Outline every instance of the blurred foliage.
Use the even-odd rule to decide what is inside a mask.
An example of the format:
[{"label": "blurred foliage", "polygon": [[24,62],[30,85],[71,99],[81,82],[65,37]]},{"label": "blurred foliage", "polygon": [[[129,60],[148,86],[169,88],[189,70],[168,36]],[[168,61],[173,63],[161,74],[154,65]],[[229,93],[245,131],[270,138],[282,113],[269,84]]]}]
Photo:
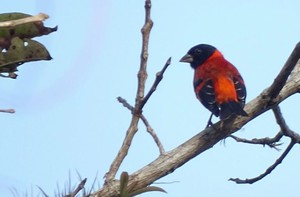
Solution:
[{"label": "blurred foliage", "polygon": [[[28,23],[22,24],[16,26],[4,27],[0,27],[0,73],[2,77],[17,78],[16,70],[17,72],[17,67],[21,65],[26,62],[42,60],[50,60],[52,59],[47,49],[40,43],[36,41],[32,40],[32,38],[49,34],[56,31],[58,27],[50,28],[44,26],[43,22],[32,22]],[[6,13],[4,14],[0,14],[0,22],[15,20],[31,16],[31,15],[20,13]]]}]

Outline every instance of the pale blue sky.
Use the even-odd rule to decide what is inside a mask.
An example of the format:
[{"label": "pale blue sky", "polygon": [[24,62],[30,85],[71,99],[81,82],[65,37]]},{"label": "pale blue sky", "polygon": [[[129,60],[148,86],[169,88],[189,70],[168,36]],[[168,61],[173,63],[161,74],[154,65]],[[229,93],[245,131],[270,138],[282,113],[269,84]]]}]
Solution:
[{"label": "pale blue sky", "polygon": [[[140,29],[144,21],[144,1],[110,1],[106,0],[66,1],[53,0],[49,1],[28,0],[24,1],[10,0],[0,7],[0,13],[17,11],[32,14],[44,12],[51,16],[44,24],[51,27],[58,25],[58,31],[46,37],[38,38],[48,49],[53,57],[53,61],[29,63],[20,67],[18,80],[1,79],[0,108],[15,108],[16,114],[0,114],[2,121],[2,130],[0,134],[0,154],[2,159],[0,173],[0,196],[12,196],[8,189],[14,187],[22,192],[38,185],[52,195],[58,183],[62,188],[67,179],[70,170],[73,176],[72,182],[77,184],[76,169],[83,177],[88,177],[88,187],[98,172],[98,182],[102,185],[103,177],[121,144],[130,120],[130,113],[116,101],[116,96],[122,96],[132,104],[135,96],[141,44]],[[300,40],[299,11],[300,1],[258,0],[244,2],[232,1],[173,1],[169,0],[159,1],[153,0],[152,17],[154,24],[150,40],[147,89],[152,84],[156,72],[161,69],[168,57],[172,56],[172,63],[157,90],[144,108],[144,113],[160,138],[167,151],[174,148],[197,133],[205,126],[209,113],[195,98],[192,85],[193,71],[189,66],[178,62],[191,46],[201,43],[208,43],[217,47],[240,71],[246,82],[248,94],[247,101],[251,100],[266,87],[271,84],[295,45]],[[230,177],[251,178],[261,173],[278,158],[281,153],[265,147],[241,144],[227,138],[225,146],[221,143],[197,157],[158,182],[178,182],[159,186],[167,190],[168,194],[155,193],[142,195],[159,197],[206,196],[294,196],[299,193],[299,147],[297,146],[277,169],[270,175],[261,181],[252,185],[238,185],[227,181]],[[159,156],[157,148],[141,123],[128,156],[120,169],[132,173]],[[243,127],[236,135],[248,138],[274,136],[279,129],[270,111]],[[288,99],[282,106],[282,111],[292,129],[299,130],[298,117],[298,94]],[[283,149],[289,141],[284,141]]]}]

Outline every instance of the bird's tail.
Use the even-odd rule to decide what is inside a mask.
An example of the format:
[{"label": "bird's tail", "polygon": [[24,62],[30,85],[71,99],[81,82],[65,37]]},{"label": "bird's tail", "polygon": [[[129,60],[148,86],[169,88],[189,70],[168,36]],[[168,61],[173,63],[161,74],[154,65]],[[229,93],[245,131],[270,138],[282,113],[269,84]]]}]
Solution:
[{"label": "bird's tail", "polygon": [[228,101],[230,102],[222,103],[220,106],[220,119],[223,120],[228,118],[233,114],[244,116],[248,116],[248,115],[243,109],[243,105],[240,103],[232,101]]}]

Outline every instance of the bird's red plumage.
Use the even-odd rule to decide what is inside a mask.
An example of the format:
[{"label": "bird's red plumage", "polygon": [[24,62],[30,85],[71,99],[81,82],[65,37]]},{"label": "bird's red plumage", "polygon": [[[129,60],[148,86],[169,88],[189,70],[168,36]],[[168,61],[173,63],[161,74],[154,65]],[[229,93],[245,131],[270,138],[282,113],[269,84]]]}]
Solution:
[{"label": "bird's red plumage", "polygon": [[183,62],[189,62],[195,70],[194,77],[194,89],[197,97],[205,107],[211,111],[214,115],[218,116],[222,119],[226,119],[233,114],[247,116],[247,113],[243,109],[245,101],[246,95],[246,88],[243,80],[238,70],[228,61],[224,57],[218,50],[213,47],[209,45],[198,45],[189,50],[188,56],[190,59],[186,60],[182,59]]},{"label": "bird's red plumage", "polygon": [[213,55],[206,61],[200,66],[195,69],[194,78],[194,82],[200,79],[204,81],[195,88],[196,95],[209,79],[213,81],[213,88],[216,94],[216,100],[219,104],[233,100],[232,101],[238,102],[237,95],[235,90],[234,83],[232,77],[235,76],[240,75],[237,70],[233,65],[223,58],[222,54],[218,51],[215,51]]}]

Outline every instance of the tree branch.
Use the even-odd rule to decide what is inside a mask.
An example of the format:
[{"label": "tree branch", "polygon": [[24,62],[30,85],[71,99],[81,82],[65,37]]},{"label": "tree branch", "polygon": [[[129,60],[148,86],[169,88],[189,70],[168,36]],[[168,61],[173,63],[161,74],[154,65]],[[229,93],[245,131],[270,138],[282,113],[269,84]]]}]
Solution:
[{"label": "tree branch", "polygon": [[142,113],[141,118],[146,127],[148,133],[151,135],[159,149],[160,154],[164,154],[165,152],[165,150],[162,144],[159,139],[154,130],[151,126],[148,121],[144,116]]},{"label": "tree branch", "polygon": [[299,134],[298,134],[290,129],[286,123],[283,117],[280,109],[279,106],[275,106],[273,109],[274,114],[277,122],[280,127],[283,134],[284,135],[291,138],[295,143],[300,143],[300,138]]},{"label": "tree branch", "polygon": [[130,113],[134,113],[135,109],[135,108],[128,103],[127,100],[119,96],[118,98],[117,96],[117,100],[126,108],[132,112]]},{"label": "tree branch", "polygon": [[300,58],[300,41],[295,47],[291,54],[284,65],[279,74],[275,79],[268,91],[269,91],[268,93],[270,97],[270,101],[271,100],[277,97],[291,73]]},{"label": "tree branch", "polygon": [[229,180],[235,182],[239,184],[251,184],[256,182],[260,180],[269,174],[280,164],[290,151],[296,143],[300,143],[300,135],[290,129],[286,123],[284,118],[278,105],[277,105],[271,110],[273,110],[276,120],[281,129],[281,131],[275,136],[274,140],[278,140],[283,136],[290,137],[291,141],[289,145],[281,156],[277,159],[275,163],[270,166],[264,173],[254,178],[248,179],[244,179],[244,180],[237,178],[230,178]]},{"label": "tree branch", "polygon": [[150,17],[151,9],[151,0],[145,0],[145,23],[141,30],[142,34],[142,44],[140,68],[138,74],[138,84],[135,102],[135,111],[133,114],[131,122],[122,145],[116,157],[112,163],[109,170],[106,174],[105,185],[106,185],[113,180],[122,162],[128,153],[128,151],[134,136],[139,128],[137,127],[142,108],[140,108],[141,103],[144,97],[145,84],[147,77],[147,69],[148,51],[149,39],[151,28],[152,30],[153,23]]},{"label": "tree branch", "polygon": [[[160,71],[156,74],[156,78],[154,82],[146,96],[143,99],[139,106],[140,109],[137,110],[132,106],[124,99],[121,97],[119,97],[117,98],[119,102],[123,104],[123,106],[130,110],[133,114],[137,111],[141,110],[147,102],[148,100],[155,91],[160,82],[163,78],[164,73],[170,64],[171,62],[171,56],[166,62],[164,66],[161,71]],[[164,154],[165,152],[164,148],[158,137],[146,118],[142,113],[141,111],[140,113],[140,117],[144,124],[145,124],[147,131],[153,138],[159,149],[160,154]]]},{"label": "tree branch", "polygon": [[291,149],[292,149],[295,144],[295,143],[292,139],[289,145],[280,157],[276,160],[274,164],[269,167],[264,173],[254,178],[248,179],[244,179],[244,180],[237,178],[230,178],[229,181],[233,181],[238,184],[251,184],[256,182],[260,180],[272,172],[283,160],[288,154]]},{"label": "tree branch", "polygon": [[156,74],[156,78],[152,86],[146,96],[145,96],[140,104],[140,109],[142,109],[148,100],[156,89],[160,82],[163,78],[164,73],[168,67],[171,63],[171,56],[166,62],[164,66],[161,71]]},{"label": "tree branch", "polygon": [[145,83],[145,82],[147,78],[147,71],[148,51],[150,32],[151,30],[153,25],[153,21],[151,19],[151,0],[146,0],[145,3],[145,23],[141,30],[142,36],[142,49],[141,56],[140,69],[138,73],[138,86],[136,98],[136,103],[135,108],[141,110],[140,105],[144,97]]},{"label": "tree branch", "polygon": [[38,15],[28,17],[20,19],[8,21],[0,22],[0,27],[12,27],[22,24],[33,22],[41,22],[49,18],[49,16],[43,13],[39,13]]}]

